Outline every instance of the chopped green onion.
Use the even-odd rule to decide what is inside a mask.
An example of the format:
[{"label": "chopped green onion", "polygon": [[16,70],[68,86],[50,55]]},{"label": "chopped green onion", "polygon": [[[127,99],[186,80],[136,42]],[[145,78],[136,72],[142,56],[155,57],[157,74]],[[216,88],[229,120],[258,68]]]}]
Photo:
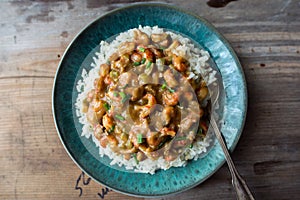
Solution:
[{"label": "chopped green onion", "polygon": [[145,48],[141,47],[140,46],[139,51],[144,52],[145,52]]},{"label": "chopped green onion", "polygon": [[129,95],[126,96],[126,97],[122,99],[122,103],[124,103],[129,99],[132,97]]},{"label": "chopped green onion", "polygon": [[167,47],[160,46],[159,50],[160,49],[161,50],[165,50],[166,48]]},{"label": "chopped green onion", "polygon": [[110,65],[111,63],[108,59],[106,63],[106,64]]},{"label": "chopped green onion", "polygon": [[172,93],[173,93],[176,91],[171,88],[164,82],[162,86],[161,85],[161,89],[165,89],[166,88]]},{"label": "chopped green onion", "polygon": [[83,92],[84,90],[84,86],[83,84],[80,88],[80,91]]},{"label": "chopped green onion", "polygon": [[193,144],[191,143],[189,146],[189,148],[193,148]]},{"label": "chopped green onion", "polygon": [[176,92],[174,91],[176,90],[171,89],[173,88],[168,87],[168,90],[172,93]]},{"label": "chopped green onion", "polygon": [[127,101],[129,99],[130,99],[131,96],[129,95],[127,95],[123,92],[119,92],[120,97],[121,95],[122,101],[121,99],[122,103],[123,103]]},{"label": "chopped green onion", "polygon": [[109,133],[113,132],[115,128],[115,125],[113,125],[110,130],[108,130]]},{"label": "chopped green onion", "polygon": [[126,96],[126,94],[124,92],[119,92],[119,94],[123,100]]},{"label": "chopped green onion", "polygon": [[164,82],[162,86],[161,85],[161,89],[165,89],[167,86],[165,82]]},{"label": "chopped green onion", "polygon": [[141,60],[141,64],[144,64],[146,60],[146,58],[144,58]]},{"label": "chopped green onion", "polygon": [[186,140],[186,137],[184,136],[180,137],[178,137],[174,138],[176,142],[177,141]]},{"label": "chopped green onion", "polygon": [[138,134],[137,137],[137,143],[140,144],[143,142],[143,135],[142,134]]},{"label": "chopped green onion", "polygon": [[115,97],[119,96],[118,95],[118,94],[115,90],[113,93],[114,98]]},{"label": "chopped green onion", "polygon": [[133,154],[134,161],[135,159],[136,164],[139,164],[139,161],[138,161],[136,153]]},{"label": "chopped green onion", "polygon": [[146,66],[146,70],[147,69],[151,66],[152,62],[150,61],[149,61]]},{"label": "chopped green onion", "polygon": [[106,111],[110,110],[110,105],[106,102],[105,101],[104,105],[103,105],[106,110]]},{"label": "chopped green onion", "polygon": [[124,121],[126,119],[122,116],[117,114],[114,116],[119,120]]},{"label": "chopped green onion", "polygon": [[140,62],[134,62],[133,65],[136,66],[140,65]]}]

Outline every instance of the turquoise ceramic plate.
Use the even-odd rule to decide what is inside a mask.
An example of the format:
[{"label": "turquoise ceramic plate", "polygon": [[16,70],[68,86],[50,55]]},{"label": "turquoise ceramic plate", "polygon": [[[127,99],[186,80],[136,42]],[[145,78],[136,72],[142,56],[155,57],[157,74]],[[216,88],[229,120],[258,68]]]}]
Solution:
[{"label": "turquoise ceramic plate", "polygon": [[[228,43],[218,32],[213,26],[203,19],[194,15],[164,4],[137,4],[113,11],[97,19],[81,31],[68,47],[58,67],[53,89],[53,113],[56,126],[60,139],[66,150],[75,163],[87,174],[98,182],[114,190],[131,195],[140,196],[161,196],[180,192],[191,188],[202,182],[219,169],[224,162],[224,157],[221,148],[218,144],[214,145],[206,156],[196,161],[189,162],[186,167],[176,168],[172,168],[166,171],[160,170],[154,175],[135,173],[129,173],[125,171],[121,171],[103,164],[96,159],[81,141],[80,137],[76,129],[77,124],[73,117],[73,112],[72,97],[77,96],[77,93],[73,91],[77,76],[84,63],[89,63],[88,57],[95,49],[99,44],[101,40],[105,40],[110,37],[117,34],[142,25],[154,26],[157,25],[162,28],[173,30],[191,38],[209,52],[221,74],[225,91],[225,96],[222,102],[224,124],[222,128],[223,133],[229,148],[233,150],[237,143],[241,134],[245,118],[247,105],[247,97],[245,80],[242,69],[237,57]],[[98,151],[95,145],[90,145],[94,152]]]}]

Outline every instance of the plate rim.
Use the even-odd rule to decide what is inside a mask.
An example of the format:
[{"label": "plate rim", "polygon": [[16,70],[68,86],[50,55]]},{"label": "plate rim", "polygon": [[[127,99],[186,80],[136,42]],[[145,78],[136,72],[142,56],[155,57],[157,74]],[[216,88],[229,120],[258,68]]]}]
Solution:
[{"label": "plate rim", "polygon": [[[242,81],[244,84],[244,88],[243,93],[245,98],[243,103],[244,113],[241,123],[241,128],[239,129],[230,149],[232,153],[236,147],[244,129],[246,118],[247,117],[248,99],[247,84],[244,71],[240,62],[234,50],[230,44],[224,36],[205,18],[201,16],[201,17],[191,12],[185,10],[176,6],[177,5],[161,2],[140,2],[138,3],[132,3],[128,5],[112,10],[101,15],[88,23],[75,35],[66,48],[61,58],[55,73],[52,90],[52,113],[56,130],[57,133],[62,144],[68,155],[81,171],[83,172],[99,184],[118,192],[126,195],[137,197],[156,198],[175,195],[191,189],[198,185],[199,185],[209,178],[219,170],[224,164],[226,160],[222,153],[222,160],[219,166],[215,167],[210,174],[201,180],[190,186],[177,191],[168,193],[169,194],[157,195],[153,194],[149,195],[142,194],[142,195],[132,193],[124,191],[108,186],[104,183],[96,179],[82,167],[79,164],[71,154],[64,141],[61,135],[59,125],[58,127],[54,103],[55,99],[54,95],[57,82],[57,77],[60,71],[62,64],[66,55],[76,39],[90,26],[96,22],[100,19],[104,17],[112,14],[121,10],[125,10],[129,8],[138,7],[142,6],[143,7],[148,5],[152,6],[161,7],[167,7],[165,8],[176,10],[176,11],[193,17],[211,29],[222,42],[226,47],[232,56],[234,61],[238,67],[237,68],[242,77]],[[215,143],[219,146],[218,142]]]}]

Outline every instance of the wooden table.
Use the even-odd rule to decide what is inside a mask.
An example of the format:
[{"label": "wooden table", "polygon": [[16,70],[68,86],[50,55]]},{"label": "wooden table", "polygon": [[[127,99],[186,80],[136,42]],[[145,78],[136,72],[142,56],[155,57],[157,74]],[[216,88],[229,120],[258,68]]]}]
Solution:
[{"label": "wooden table", "polygon": [[[41,0],[36,1],[2,0],[0,4],[0,138],[0,199],[102,199],[104,194],[105,199],[139,199],[107,190],[84,175],[68,156],[59,140],[54,126],[51,109],[51,94],[54,75],[61,56],[72,39],[87,23],[110,10],[129,4],[132,0],[113,0],[108,2],[92,0],[83,1],[77,0],[64,1],[60,0],[53,1]],[[274,1],[248,0],[233,1],[223,8],[209,7],[205,1],[168,1],[167,2],[204,17],[214,24],[218,29],[228,39],[240,58],[247,80],[249,96],[249,104],[246,125],[237,147],[232,155],[238,169],[248,183],[257,199],[300,199],[300,193],[300,52],[300,0],[278,0]],[[231,185],[231,177],[225,164],[219,171],[202,184],[188,191],[177,195],[175,199],[234,199],[235,195]],[[172,199],[175,197],[166,197],[160,199]]]}]

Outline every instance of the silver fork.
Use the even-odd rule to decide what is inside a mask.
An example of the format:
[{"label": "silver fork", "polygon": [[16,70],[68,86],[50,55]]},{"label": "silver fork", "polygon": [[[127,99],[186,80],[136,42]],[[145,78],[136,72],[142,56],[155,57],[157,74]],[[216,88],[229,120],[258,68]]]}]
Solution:
[{"label": "silver fork", "polygon": [[[233,162],[226,145],[218,126],[214,116],[214,110],[213,110],[218,100],[220,94],[219,83],[216,88],[215,95],[212,95],[211,99],[212,103],[212,113],[210,121],[211,127],[212,127],[214,132],[223,151],[232,177],[232,184],[235,190],[237,199],[240,200],[248,200],[246,199],[254,200],[254,198],[250,190],[247,185],[245,180],[241,177],[236,168]],[[210,94],[213,94],[212,90],[208,85],[208,87]],[[217,73],[219,73],[217,69]]]}]

